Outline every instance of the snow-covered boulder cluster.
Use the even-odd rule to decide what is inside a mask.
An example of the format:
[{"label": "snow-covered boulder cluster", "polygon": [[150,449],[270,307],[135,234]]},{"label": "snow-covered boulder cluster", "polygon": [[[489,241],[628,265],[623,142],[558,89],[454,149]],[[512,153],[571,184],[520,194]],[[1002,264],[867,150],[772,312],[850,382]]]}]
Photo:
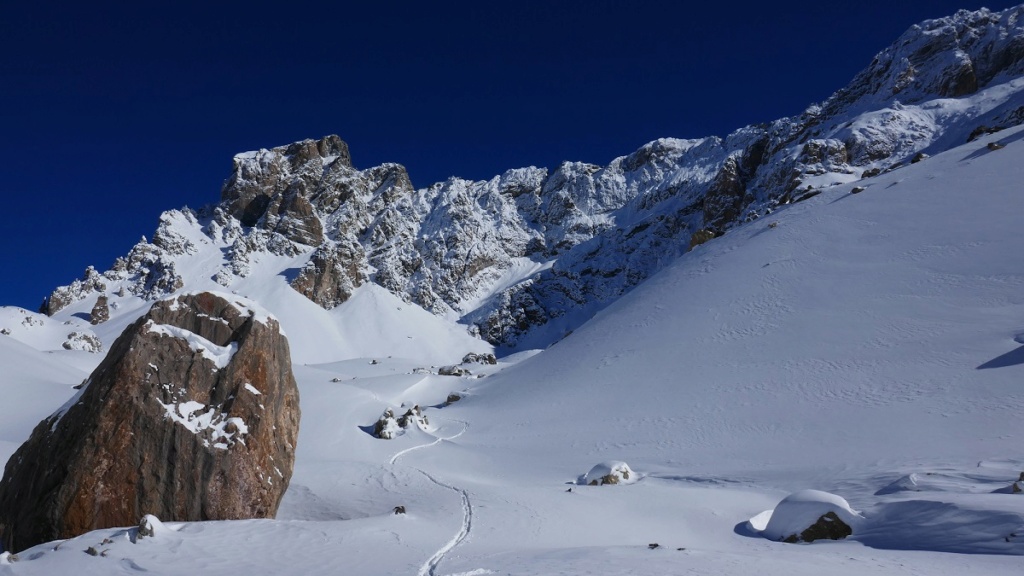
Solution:
[{"label": "snow-covered boulder cluster", "polygon": [[85,351],[93,353],[97,353],[103,351],[103,346],[101,341],[93,334],[79,331],[75,331],[67,334],[67,339],[63,342],[62,347],[67,350],[76,350]]},{"label": "snow-covered boulder cluster", "polygon": [[429,424],[428,418],[423,412],[420,406],[416,405],[408,409],[400,416],[396,416],[392,409],[388,409],[380,416],[373,429],[373,435],[380,439],[393,439],[404,434],[408,430],[414,426],[421,430],[426,430]]}]

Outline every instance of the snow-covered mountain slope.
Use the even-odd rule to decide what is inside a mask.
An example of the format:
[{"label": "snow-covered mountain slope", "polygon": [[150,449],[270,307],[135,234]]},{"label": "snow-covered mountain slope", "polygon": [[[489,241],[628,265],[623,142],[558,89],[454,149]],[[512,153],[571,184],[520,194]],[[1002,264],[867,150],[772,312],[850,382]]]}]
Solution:
[{"label": "snow-covered mountain slope", "polygon": [[[496,366],[471,365],[472,377],[439,376],[413,361],[375,357],[296,367],[303,413],[295,472],[277,520],[165,524],[152,538],[138,539],[135,529],[108,529],[22,551],[16,563],[0,556],[0,574],[101,574],[145,570],[164,575],[229,568],[249,573],[360,574],[734,574],[1019,574],[1024,547],[1024,497],[1010,488],[1024,469],[1017,423],[1024,401],[1024,278],[1018,254],[1024,235],[1024,129],[1014,127],[865,182],[863,191],[845,183],[694,248],[543,353],[517,355]],[[761,537],[774,506],[791,491],[823,489],[850,503],[858,528],[846,541],[788,545]],[[374,439],[368,432],[384,408],[422,406],[430,423],[391,440]],[[599,463],[623,461],[639,476],[617,486],[585,486],[584,475]],[[263,305],[280,315],[294,312],[275,300],[292,298],[284,279],[261,295]],[[401,331],[405,315],[380,314],[380,328]],[[36,356],[4,358],[17,372],[30,372]],[[6,401],[0,405],[0,422],[19,409]],[[0,375],[6,391],[17,386]],[[17,441],[13,427],[2,440]]]},{"label": "snow-covered mountain slope", "polygon": [[[580,461],[604,451],[609,436],[629,433],[624,449],[638,458],[648,450],[656,461],[670,448],[675,462],[698,474],[748,474],[750,469],[807,467],[818,475],[864,465],[905,466],[940,446],[944,457],[962,463],[1013,453],[1017,438],[1006,431],[1024,406],[1024,270],[1018,247],[1022,237],[1024,132],[1017,128],[994,140],[1008,144],[1006,149],[991,151],[980,141],[878,178],[856,195],[848,184],[744,226],[689,253],[532,361],[493,378],[481,387],[496,415],[475,438],[566,417],[576,422],[564,442],[552,442],[553,462]],[[586,413],[605,417],[570,418]]]},{"label": "snow-covered mountain slope", "polygon": [[[286,286],[326,309],[342,308],[360,286],[376,283],[407,303],[430,311],[451,325],[456,321],[503,352],[549,346],[697,244],[835,185],[866,179],[961,144],[991,130],[1015,126],[1024,121],[1024,5],[1000,12],[966,11],[916,25],[878,55],[849,85],[798,115],[740,129],[725,137],[656,140],[603,166],[568,161],[554,169],[526,168],[511,170],[488,181],[473,182],[455,178],[416,190],[402,166],[393,163],[362,170],[354,168],[347,145],[335,136],[237,155],[219,204],[196,212],[185,210],[165,212],[152,242],[143,241],[105,273],[90,269],[81,280],[56,290],[43,305],[50,315],[86,314],[101,293],[138,315],[137,299],[150,300],[182,290],[198,290],[212,283],[254,296],[254,286]],[[331,360],[362,355],[342,346]],[[318,328],[330,330],[328,317],[314,314]],[[323,355],[311,354],[307,360],[326,361]]]},{"label": "snow-covered mountain slope", "polygon": [[[309,256],[310,249],[293,255],[280,255],[258,251],[248,256],[246,276],[232,279],[231,291],[263,303],[279,319],[290,340],[295,363],[320,363],[355,357],[398,356],[424,364],[449,364],[458,362],[467,352],[490,352],[491,345],[469,334],[465,328],[404,302],[374,283],[352,290],[350,305],[326,310],[296,291],[288,284]],[[165,212],[153,243],[140,242],[126,259],[120,260],[113,269],[102,275],[89,268],[81,285],[96,286],[79,293],[74,285],[65,293],[77,295],[50,317],[16,308],[0,308],[0,330],[8,330],[10,337],[44,350],[59,350],[72,329],[85,333],[109,347],[127,326],[151,307],[151,299],[166,291],[147,287],[165,282],[167,275],[154,282],[150,276],[157,269],[189,281],[170,282],[174,292],[224,289],[215,274],[225,265],[225,254],[233,245],[216,234],[206,235],[214,227],[208,220],[205,225],[191,210]],[[78,298],[82,293],[106,295],[110,320],[94,326],[88,323],[97,298]],[[83,365],[91,369],[103,356],[98,353]]]},{"label": "snow-covered mountain slope", "polygon": [[41,352],[12,338],[0,337],[0,364],[3,368],[3,373],[0,377],[0,397],[3,408],[0,412],[0,461],[6,463],[20,444],[26,440],[31,429],[40,421],[55,411],[75,391],[72,387],[81,383],[88,374],[88,370],[81,370],[73,366],[74,361],[62,362],[53,354]]}]

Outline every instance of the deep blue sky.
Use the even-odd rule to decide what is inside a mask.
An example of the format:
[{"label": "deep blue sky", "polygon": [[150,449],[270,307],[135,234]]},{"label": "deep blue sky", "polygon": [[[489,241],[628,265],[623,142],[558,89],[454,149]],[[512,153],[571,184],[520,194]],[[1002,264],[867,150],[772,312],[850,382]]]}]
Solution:
[{"label": "deep blue sky", "polygon": [[90,264],[105,270],[144,234],[151,237],[161,210],[216,202],[235,153],[335,133],[348,142],[357,168],[391,161],[405,164],[417,188],[452,176],[486,179],[509,168],[531,165],[551,167],[566,159],[603,164],[656,138],[724,135],[743,125],[795,114],[841,87],[911,24],[966,8],[1007,8],[1015,3],[969,0],[822,2],[703,2],[654,1],[288,2],[6,2],[0,3],[0,275],[0,304],[35,308],[55,286],[73,281]]}]

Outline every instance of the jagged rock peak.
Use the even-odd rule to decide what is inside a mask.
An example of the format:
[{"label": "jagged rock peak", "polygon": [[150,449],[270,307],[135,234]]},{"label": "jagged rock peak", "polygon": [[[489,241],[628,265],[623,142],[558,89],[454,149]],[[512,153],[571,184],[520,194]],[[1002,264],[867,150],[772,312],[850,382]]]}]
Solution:
[{"label": "jagged rock peak", "polygon": [[233,172],[222,189],[221,200],[228,213],[238,219],[246,226],[254,226],[262,220],[263,227],[279,231],[286,236],[309,245],[315,245],[322,240],[322,230],[309,200],[324,172],[329,170],[345,174],[354,171],[348,145],[337,136],[331,135],[318,140],[309,139],[283,146],[239,154],[234,157]]},{"label": "jagged rock peak", "polygon": [[883,103],[896,99],[905,104],[915,103],[934,97],[958,97],[974,93],[999,77],[1017,76],[1024,72],[1024,4],[997,13],[985,8],[974,11],[961,10],[952,16],[928,20],[912,26],[891,45],[877,54],[871,64],[857,75],[849,85],[836,93],[822,106],[824,115],[832,115],[860,99],[869,96],[876,102]]},{"label": "jagged rock peak", "polygon": [[203,292],[158,302],[122,334],[76,396],[59,411],[42,421],[8,462],[0,486],[0,532],[5,550],[19,550],[49,540],[72,537],[94,529],[132,525],[144,514],[180,521],[273,517],[291,478],[299,421],[298,391],[291,369],[289,346],[276,320],[253,303],[233,295]]},{"label": "jagged rock peak", "polygon": [[318,140],[312,139],[306,139],[270,149],[264,149],[236,154],[234,160],[236,165],[243,164],[248,160],[255,158],[270,158],[274,156],[280,156],[288,160],[292,167],[296,168],[314,159],[319,158],[326,164],[337,162],[349,168],[353,168],[348,144],[336,135],[328,135]]}]

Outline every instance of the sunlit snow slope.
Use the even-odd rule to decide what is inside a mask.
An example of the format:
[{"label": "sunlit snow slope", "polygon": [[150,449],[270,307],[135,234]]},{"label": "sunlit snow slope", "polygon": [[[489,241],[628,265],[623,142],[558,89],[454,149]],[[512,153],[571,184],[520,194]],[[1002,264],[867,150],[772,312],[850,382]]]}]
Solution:
[{"label": "sunlit snow slope", "polygon": [[[135,531],[110,529],[20,552],[17,563],[0,557],[0,574],[196,573],[215,570],[259,574],[873,574],[1020,574],[1024,552],[1024,497],[1009,488],[1024,469],[1019,420],[1024,401],[1024,130],[1015,127],[875,178],[836,187],[738,228],[688,253],[545,352],[520,355],[494,367],[471,365],[472,377],[439,377],[422,362],[383,357],[296,366],[303,413],[295,475],[277,520],[172,524],[153,538],[135,541]],[[762,538],[768,512],[787,494],[805,488],[837,493],[864,517],[853,536],[842,542],[786,544]],[[0,422],[17,421],[19,426],[0,426],[4,449],[27,437],[30,425],[9,397],[64,384],[64,372],[39,372],[35,383],[0,374]],[[392,440],[377,440],[366,432],[385,409],[404,406],[424,406],[430,423]],[[640,480],[616,486],[588,487],[577,483],[594,465],[609,461],[625,461]],[[404,314],[366,316],[341,306],[336,313],[359,325],[370,340],[381,330],[401,330]],[[0,350],[13,375],[31,374],[41,358],[5,345]],[[291,338],[302,326],[269,288],[260,302],[280,316]],[[305,340],[327,348],[338,335],[309,326]],[[361,297],[386,309],[393,304],[370,293]],[[71,393],[46,399],[55,410]],[[463,397],[449,406],[442,405],[453,390]],[[87,556],[90,545],[107,555]]]}]

